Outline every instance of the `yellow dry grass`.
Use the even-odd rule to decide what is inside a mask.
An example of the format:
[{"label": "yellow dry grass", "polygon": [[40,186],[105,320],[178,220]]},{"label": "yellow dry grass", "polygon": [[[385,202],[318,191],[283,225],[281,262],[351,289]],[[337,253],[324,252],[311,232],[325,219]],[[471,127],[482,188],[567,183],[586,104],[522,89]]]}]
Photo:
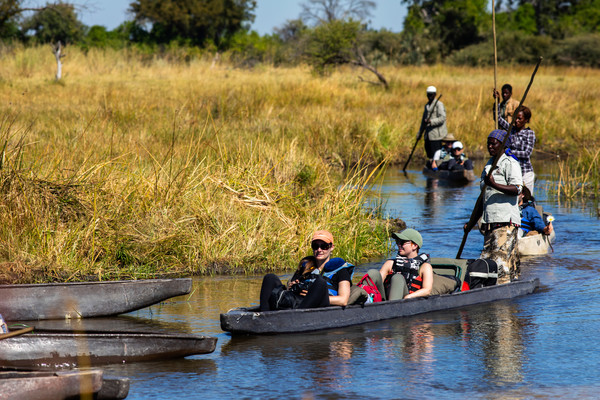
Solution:
[{"label": "yellow dry grass", "polygon": [[[326,78],[314,76],[307,67],[238,69],[206,59],[179,62],[130,50],[67,50],[61,82],[54,82],[55,63],[49,47],[3,48],[0,63],[0,136],[3,152],[0,214],[5,222],[0,230],[0,261],[38,270],[37,279],[78,279],[228,271],[262,271],[294,267],[296,258],[305,254],[312,230],[329,227],[338,239],[337,253],[355,262],[386,250],[385,228],[374,214],[364,214],[368,172],[360,165],[403,162],[412,147],[421,116],[427,85],[436,85],[448,112],[448,129],[466,144],[469,154],[483,156],[485,139],[493,126],[490,109],[493,79],[488,69],[441,66],[380,68],[391,83],[390,91],[359,81],[358,75],[371,79],[364,71],[344,67]],[[525,103],[534,111],[531,125],[538,137],[535,156],[550,153],[578,155],[598,146],[599,93],[592,84],[600,78],[600,71],[588,69],[542,68]],[[519,99],[533,68],[516,67],[499,69],[499,84],[511,82]]]}]

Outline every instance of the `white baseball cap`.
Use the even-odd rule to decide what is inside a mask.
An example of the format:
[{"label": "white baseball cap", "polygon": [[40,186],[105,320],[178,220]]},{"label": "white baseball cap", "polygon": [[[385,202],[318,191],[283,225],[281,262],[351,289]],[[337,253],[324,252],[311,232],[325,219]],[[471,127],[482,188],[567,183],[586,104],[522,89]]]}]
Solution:
[{"label": "white baseball cap", "polygon": [[459,141],[455,141],[452,146],[453,149],[458,148],[458,149],[462,149],[463,148],[463,144]]},{"label": "white baseball cap", "polygon": [[426,92],[429,93],[436,93],[437,91],[435,86],[429,86],[428,88],[427,86]]}]

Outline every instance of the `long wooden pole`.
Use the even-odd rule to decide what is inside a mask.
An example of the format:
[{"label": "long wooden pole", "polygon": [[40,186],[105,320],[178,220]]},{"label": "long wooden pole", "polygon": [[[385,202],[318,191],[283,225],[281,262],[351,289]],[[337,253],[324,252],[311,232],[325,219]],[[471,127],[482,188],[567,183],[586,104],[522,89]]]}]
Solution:
[{"label": "long wooden pole", "polygon": [[[427,124],[424,124],[422,128],[420,130],[417,136],[417,138],[410,154],[408,159],[405,164],[402,170],[405,172],[408,165],[411,159],[419,141],[423,133],[427,126]],[[430,120],[429,119],[439,100],[442,96],[442,94],[441,93],[437,99],[436,99],[428,113],[426,120]]]},{"label": "long wooden pole", "polygon": [[0,334],[0,340],[21,335],[32,331],[34,330],[34,327],[28,327],[26,328],[6,333]]},{"label": "long wooden pole", "polygon": [[[456,256],[457,260],[461,257],[469,232],[474,227],[478,220],[482,210],[483,204],[483,198],[486,187],[485,183],[481,188],[480,193],[465,229],[462,241]],[[516,118],[513,118],[510,125],[507,133],[505,136],[501,147],[503,150],[498,152],[495,156],[491,167],[488,174],[492,173],[495,168],[502,154],[511,133]],[[515,112],[515,116],[525,100],[533,82],[535,76],[541,63],[543,58],[540,57],[531,77],[530,81]]]},{"label": "long wooden pole", "polygon": [[[492,23],[493,37],[494,59],[494,92],[497,92],[497,45],[496,38],[495,15],[495,0],[492,0]],[[495,122],[495,129],[498,129],[498,115],[497,117],[498,110],[498,106],[499,98],[493,97],[495,98],[494,107],[495,107],[494,111],[494,115],[496,115]]]}]

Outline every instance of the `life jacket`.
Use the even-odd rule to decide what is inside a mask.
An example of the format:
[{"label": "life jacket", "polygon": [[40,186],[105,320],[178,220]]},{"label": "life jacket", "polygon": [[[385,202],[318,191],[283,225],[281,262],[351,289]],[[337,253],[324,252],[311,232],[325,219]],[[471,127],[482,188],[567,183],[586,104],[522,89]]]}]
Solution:
[{"label": "life jacket", "polygon": [[334,275],[346,267],[349,271],[350,277],[351,280],[353,275],[355,266],[351,264],[346,262],[341,258],[337,257],[329,260],[325,265],[321,274],[325,281],[326,281],[330,296],[338,296],[338,289],[337,284],[334,284],[333,279]]},{"label": "life jacket", "polygon": [[521,211],[532,204],[528,203],[527,203],[520,206],[521,214],[521,223],[520,227],[523,231],[523,235],[525,235],[529,232],[533,230],[535,230],[535,223],[527,218],[526,217]]},{"label": "life jacket", "polygon": [[403,274],[410,294],[422,288],[423,283],[422,279],[419,275],[420,268],[422,264],[429,262],[429,256],[426,254],[421,254],[416,257],[410,259],[404,256],[398,255],[396,258],[392,267],[392,272]]},{"label": "life jacket", "polygon": [[453,158],[451,152],[448,152],[445,147],[442,147],[440,151],[440,157],[439,162],[448,161]]}]

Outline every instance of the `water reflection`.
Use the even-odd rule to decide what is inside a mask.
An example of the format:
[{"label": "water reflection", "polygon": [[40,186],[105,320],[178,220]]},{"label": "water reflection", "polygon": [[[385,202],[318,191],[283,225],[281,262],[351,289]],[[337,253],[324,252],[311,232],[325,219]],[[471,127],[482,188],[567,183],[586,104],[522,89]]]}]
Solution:
[{"label": "water reflection", "polygon": [[508,383],[517,383],[523,380],[522,368],[527,356],[523,352],[523,344],[522,339],[529,322],[519,317],[517,305],[511,302],[497,302],[485,307],[485,312],[464,313],[465,324],[468,328],[468,332],[466,344],[472,350],[480,352],[483,358],[483,364],[486,372],[480,377],[490,385],[502,385]]}]

